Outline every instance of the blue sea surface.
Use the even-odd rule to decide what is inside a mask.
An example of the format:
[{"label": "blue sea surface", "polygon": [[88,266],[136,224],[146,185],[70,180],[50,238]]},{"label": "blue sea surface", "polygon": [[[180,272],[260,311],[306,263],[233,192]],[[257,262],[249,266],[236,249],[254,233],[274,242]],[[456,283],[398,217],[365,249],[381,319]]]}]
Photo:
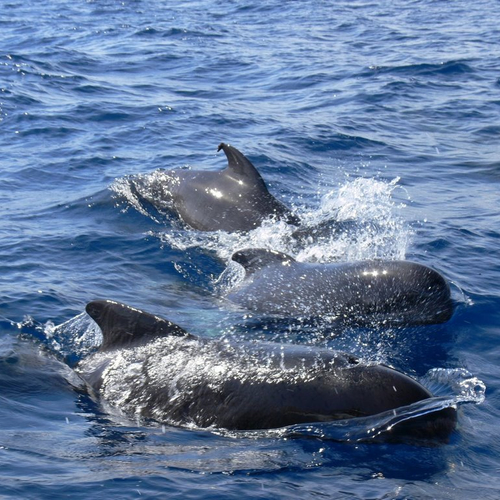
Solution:
[{"label": "blue sea surface", "polygon": [[[67,498],[300,499],[497,499],[500,495],[500,279],[500,3],[496,0],[274,1],[51,0],[47,2],[4,0],[0,1],[0,270],[0,498],[47,499]],[[83,312],[86,303],[98,297],[120,301],[170,319],[195,335],[309,344],[349,351],[370,361],[386,363],[418,379],[442,401],[458,406],[458,424],[448,443],[439,445],[373,443],[360,435],[382,422],[353,423],[347,430],[324,424],[268,434],[223,433],[131,421],[88,395],[72,368],[99,343],[99,333]],[[305,262],[339,262],[375,258],[414,260],[435,268],[450,281],[456,310],[446,324],[403,328],[338,327],[292,320],[273,323],[229,306],[222,297],[238,278],[238,270],[228,262],[233,251],[250,246],[282,250]],[[286,224],[269,222],[249,233],[200,232],[185,227],[168,210],[144,204],[133,188],[137,182],[154,184],[158,170],[185,167],[213,170],[226,166],[224,154],[215,152],[222,141],[237,147],[256,165],[273,194],[301,217],[306,227],[322,227],[313,237],[294,238]]]}]

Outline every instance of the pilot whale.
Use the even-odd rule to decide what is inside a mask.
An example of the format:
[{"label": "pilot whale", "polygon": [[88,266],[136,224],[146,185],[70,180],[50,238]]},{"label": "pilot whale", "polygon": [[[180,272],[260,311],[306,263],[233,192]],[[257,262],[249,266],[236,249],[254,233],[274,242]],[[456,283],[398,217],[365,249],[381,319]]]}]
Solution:
[{"label": "pilot whale", "polygon": [[185,223],[195,229],[203,231],[248,231],[260,226],[265,219],[273,218],[297,225],[299,221],[288,208],[270,193],[263,179],[255,167],[239,150],[228,144],[220,143],[218,151],[223,150],[229,163],[225,169],[217,171],[178,169],[165,172],[161,177],[161,185],[153,189],[153,196],[148,199],[154,206],[156,199],[169,199],[173,208]]},{"label": "pilot whale", "polygon": [[[102,330],[103,340],[99,351],[80,362],[77,371],[95,394],[130,417],[141,419],[152,419],[160,423],[201,428],[223,428],[233,430],[272,429],[299,423],[320,422],[377,414],[427,399],[432,394],[415,380],[387,366],[364,363],[352,355],[316,347],[270,343],[234,342],[222,339],[205,339],[190,334],[174,323],[123,304],[107,300],[89,302],[85,309]],[[447,408],[425,417],[412,431],[426,437],[446,438],[455,425],[455,410]]]},{"label": "pilot whale", "polygon": [[376,322],[410,325],[440,323],[448,321],[454,312],[448,283],[438,272],[423,265],[408,261],[368,261],[322,264],[298,262],[290,256],[280,252],[263,249],[244,249],[233,254],[231,259],[245,268],[245,279],[225,297],[240,306],[260,313],[285,317],[314,317],[328,315],[343,321],[365,324]]}]

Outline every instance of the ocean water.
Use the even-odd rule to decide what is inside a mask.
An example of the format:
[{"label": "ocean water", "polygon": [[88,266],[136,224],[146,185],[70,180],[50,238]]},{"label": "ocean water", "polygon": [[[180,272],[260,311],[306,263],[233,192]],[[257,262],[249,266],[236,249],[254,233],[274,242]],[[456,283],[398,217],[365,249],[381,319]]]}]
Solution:
[{"label": "ocean water", "polygon": [[[500,292],[499,288],[500,212],[500,20],[498,1],[289,1],[227,1],[89,0],[36,2],[0,1],[0,212],[0,498],[221,498],[496,499],[500,494],[500,446],[497,433],[500,410]],[[317,345],[346,350],[372,361],[387,363],[420,380],[439,397],[432,403],[458,406],[458,424],[448,443],[438,446],[375,443],[357,438],[385,422],[351,423],[350,438],[333,426],[313,426],[296,433],[232,434],[133,422],[88,396],[72,368],[99,343],[99,332],[83,312],[86,303],[95,298],[115,299],[170,319],[194,334]],[[234,251],[251,245],[285,251],[305,262],[353,261],[370,258],[417,260],[438,270],[450,281],[457,310],[447,324],[408,328],[358,328],[297,321],[268,322],[230,306],[222,297],[242,276],[229,259]],[[270,222],[247,234],[203,233],[185,228],[166,207],[153,208],[138,197],[135,185],[154,185],[161,168],[224,168],[226,159],[216,148],[221,141],[233,144],[252,160],[276,197],[294,209],[311,232],[297,236],[284,224]]]}]

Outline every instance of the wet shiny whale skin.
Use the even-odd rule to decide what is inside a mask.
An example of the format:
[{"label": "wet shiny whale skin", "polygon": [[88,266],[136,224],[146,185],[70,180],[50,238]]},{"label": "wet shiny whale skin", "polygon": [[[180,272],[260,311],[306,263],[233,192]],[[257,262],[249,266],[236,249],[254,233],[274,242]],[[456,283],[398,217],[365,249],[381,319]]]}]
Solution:
[{"label": "wet shiny whale skin", "polygon": [[[169,199],[174,209],[185,223],[195,229],[203,231],[216,231],[220,230],[228,232],[247,231],[257,228],[265,219],[273,218],[297,225],[299,221],[284,204],[277,200],[269,191],[263,179],[255,167],[239,150],[228,144],[220,143],[218,150],[223,150],[228,160],[228,166],[224,169],[216,171],[183,169],[166,171],[162,177],[161,189],[155,189],[156,197]],[[153,199],[149,200],[154,204],[157,200]]]},{"label": "wet shiny whale skin", "polygon": [[366,261],[342,263],[318,264],[298,262],[287,254],[264,249],[245,249],[233,254],[232,259],[245,268],[245,278],[238,286],[227,294],[227,299],[241,306],[259,313],[287,317],[321,316],[325,315],[336,316],[343,321],[357,323],[368,323],[376,321],[408,325],[441,323],[449,320],[454,312],[448,282],[436,271],[426,266],[408,261]]},{"label": "wet shiny whale skin", "polygon": [[[268,429],[300,423],[325,421],[377,414],[429,398],[432,394],[414,379],[384,365],[367,364],[348,354],[315,347],[261,342],[257,343],[197,338],[169,321],[117,302],[101,300],[89,303],[85,309],[103,331],[103,342],[99,351],[80,362],[77,371],[95,394],[131,417],[154,420],[175,425],[232,429]],[[447,435],[454,426],[454,411],[447,409],[419,424],[418,432],[428,435]]]}]

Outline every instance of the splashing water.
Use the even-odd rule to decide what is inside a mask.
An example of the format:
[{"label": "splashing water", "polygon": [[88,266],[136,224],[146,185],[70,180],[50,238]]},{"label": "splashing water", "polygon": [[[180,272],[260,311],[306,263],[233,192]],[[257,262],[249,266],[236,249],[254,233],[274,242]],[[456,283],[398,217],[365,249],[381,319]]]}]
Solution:
[{"label": "splashing water", "polygon": [[423,379],[423,383],[435,394],[454,394],[457,402],[472,402],[478,404],[484,403],[485,398],[486,386],[483,381],[473,376],[470,372],[463,368],[455,369],[449,369],[435,368],[430,370]]},{"label": "splashing water", "polygon": [[[266,220],[257,228],[248,232],[227,233],[223,231],[207,232],[194,231],[180,226],[169,205],[163,199],[165,194],[161,188],[163,171],[157,171],[150,174],[116,180],[111,187],[118,197],[124,198],[127,208],[131,207],[158,223],[162,217],[171,226],[166,230],[147,233],[159,239],[162,244],[181,251],[197,248],[214,254],[223,261],[230,262],[231,255],[237,250],[245,248],[266,248],[290,254],[299,261],[310,262],[348,262],[372,259],[404,259],[413,232],[399,213],[406,205],[393,201],[393,191],[398,188],[399,178],[387,181],[370,178],[360,178],[349,180],[337,190],[332,190],[322,197],[318,208],[310,209],[303,207],[294,210],[303,223],[297,228],[280,221]],[[216,279],[214,285],[238,283],[242,276],[234,266],[229,266],[220,278]],[[190,270],[186,270],[181,263],[176,263],[176,270],[189,279]]]},{"label": "splashing water", "polygon": [[77,355],[78,358],[86,356],[96,349],[102,342],[102,334],[100,329],[96,323],[84,312],[57,326],[50,321],[43,325],[43,332],[46,338],[46,342],[54,351],[66,356]]},{"label": "splashing water", "polygon": [[350,261],[379,258],[390,259],[403,259],[410,241],[411,231],[397,214],[398,208],[390,196],[396,187],[398,178],[390,182],[360,178],[346,184],[337,192],[332,191],[323,197],[319,208],[315,210],[301,209],[298,214],[304,224],[299,230],[283,222],[266,221],[259,227],[247,233],[233,233],[217,232],[208,234],[191,231],[182,234],[167,232],[161,234],[161,240],[175,248],[182,249],[198,246],[215,252],[219,258],[226,260],[239,248],[263,248],[275,250],[293,255],[298,261],[317,262]]},{"label": "splashing water", "polygon": [[389,182],[368,178],[358,178],[345,184],[337,191],[331,191],[324,196],[318,210],[304,214],[303,219],[307,226],[319,226],[334,220],[333,230],[317,239],[309,239],[308,244],[300,249],[296,257],[299,261],[320,262],[342,261],[347,262],[374,259],[404,259],[411,238],[412,232],[398,213],[406,205],[394,203],[393,192],[398,187],[399,177]]}]

